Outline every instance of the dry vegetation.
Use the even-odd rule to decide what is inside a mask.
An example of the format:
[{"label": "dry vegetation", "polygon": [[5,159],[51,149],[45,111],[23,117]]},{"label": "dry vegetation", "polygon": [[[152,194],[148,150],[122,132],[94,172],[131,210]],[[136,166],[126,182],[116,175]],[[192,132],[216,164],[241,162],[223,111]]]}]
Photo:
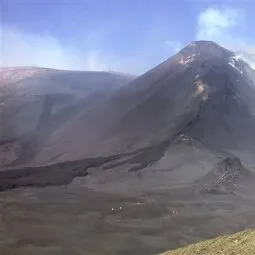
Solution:
[{"label": "dry vegetation", "polygon": [[171,251],[166,252],[160,255],[217,255],[248,255],[255,254],[255,230],[248,230],[230,235],[222,236],[215,239],[205,241],[195,244],[190,245],[186,247]]}]

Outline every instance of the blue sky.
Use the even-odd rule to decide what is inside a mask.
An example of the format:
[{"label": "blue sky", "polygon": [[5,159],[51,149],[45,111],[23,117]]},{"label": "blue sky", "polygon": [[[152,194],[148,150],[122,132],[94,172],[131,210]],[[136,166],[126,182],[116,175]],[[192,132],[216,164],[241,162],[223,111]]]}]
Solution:
[{"label": "blue sky", "polygon": [[62,69],[93,70],[109,70],[139,74],[144,72],[168,58],[180,49],[192,41],[201,39],[208,40],[213,40],[233,50],[243,50],[251,52],[255,49],[255,31],[253,27],[255,23],[255,1],[249,0],[237,1],[233,0],[219,1],[200,0],[194,1],[188,0],[184,1],[162,0],[36,0],[1,0],[0,27],[0,54],[1,66],[17,66],[24,65],[49,67]]}]

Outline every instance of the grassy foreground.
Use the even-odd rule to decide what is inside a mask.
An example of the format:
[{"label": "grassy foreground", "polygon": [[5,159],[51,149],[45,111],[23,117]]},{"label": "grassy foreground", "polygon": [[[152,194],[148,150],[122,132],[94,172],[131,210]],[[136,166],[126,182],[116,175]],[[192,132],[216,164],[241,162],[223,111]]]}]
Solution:
[{"label": "grassy foreground", "polygon": [[200,242],[200,243],[190,245],[186,247],[166,252],[160,255],[250,255],[255,254],[255,230],[250,229],[245,231],[230,235],[222,236],[215,239]]}]

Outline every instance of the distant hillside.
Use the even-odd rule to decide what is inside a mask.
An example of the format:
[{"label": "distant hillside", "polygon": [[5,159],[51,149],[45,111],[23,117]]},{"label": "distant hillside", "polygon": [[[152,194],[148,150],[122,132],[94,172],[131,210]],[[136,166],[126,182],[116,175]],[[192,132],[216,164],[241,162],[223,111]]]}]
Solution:
[{"label": "distant hillside", "polygon": [[219,237],[215,239],[205,241],[182,248],[164,253],[160,255],[213,255],[217,254],[218,255],[248,255],[255,254],[255,230],[252,229],[241,232],[235,234]]},{"label": "distant hillside", "polygon": [[33,158],[45,145],[52,133],[57,132],[62,128],[69,124],[81,112],[85,112],[108,98],[113,92],[131,81],[134,77],[130,75],[106,72],[70,71],[31,67],[9,67],[7,68],[0,68],[0,167],[6,165],[13,163],[18,165],[27,162]]}]

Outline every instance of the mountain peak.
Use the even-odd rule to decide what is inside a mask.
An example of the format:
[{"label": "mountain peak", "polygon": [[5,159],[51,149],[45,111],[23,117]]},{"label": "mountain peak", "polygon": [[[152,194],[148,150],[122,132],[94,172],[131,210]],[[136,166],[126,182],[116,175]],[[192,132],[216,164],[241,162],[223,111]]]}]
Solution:
[{"label": "mountain peak", "polygon": [[192,43],[187,46],[189,47],[202,46],[213,47],[221,47],[220,45],[213,41],[203,40],[196,40],[198,41],[193,41]]},{"label": "mountain peak", "polygon": [[212,41],[204,41],[200,40],[202,41],[195,41],[191,43],[180,51],[181,54],[189,54],[187,55],[193,54],[206,56],[217,57],[230,57],[234,55],[234,53],[228,50],[216,43]]},{"label": "mountain peak", "polygon": [[213,50],[226,51],[230,53],[232,51],[229,51],[229,50],[225,48],[213,41],[199,40],[198,41],[194,41],[185,47],[184,49],[187,48],[189,49],[190,48],[201,50]]},{"label": "mountain peak", "polygon": [[205,67],[206,64],[208,67],[215,66],[222,66],[228,64],[237,70],[236,64],[240,58],[233,52],[223,47],[212,41],[194,41],[185,47],[178,53],[174,57],[169,59],[168,66],[169,68],[169,63],[174,63],[172,64],[179,63],[183,67]]}]

